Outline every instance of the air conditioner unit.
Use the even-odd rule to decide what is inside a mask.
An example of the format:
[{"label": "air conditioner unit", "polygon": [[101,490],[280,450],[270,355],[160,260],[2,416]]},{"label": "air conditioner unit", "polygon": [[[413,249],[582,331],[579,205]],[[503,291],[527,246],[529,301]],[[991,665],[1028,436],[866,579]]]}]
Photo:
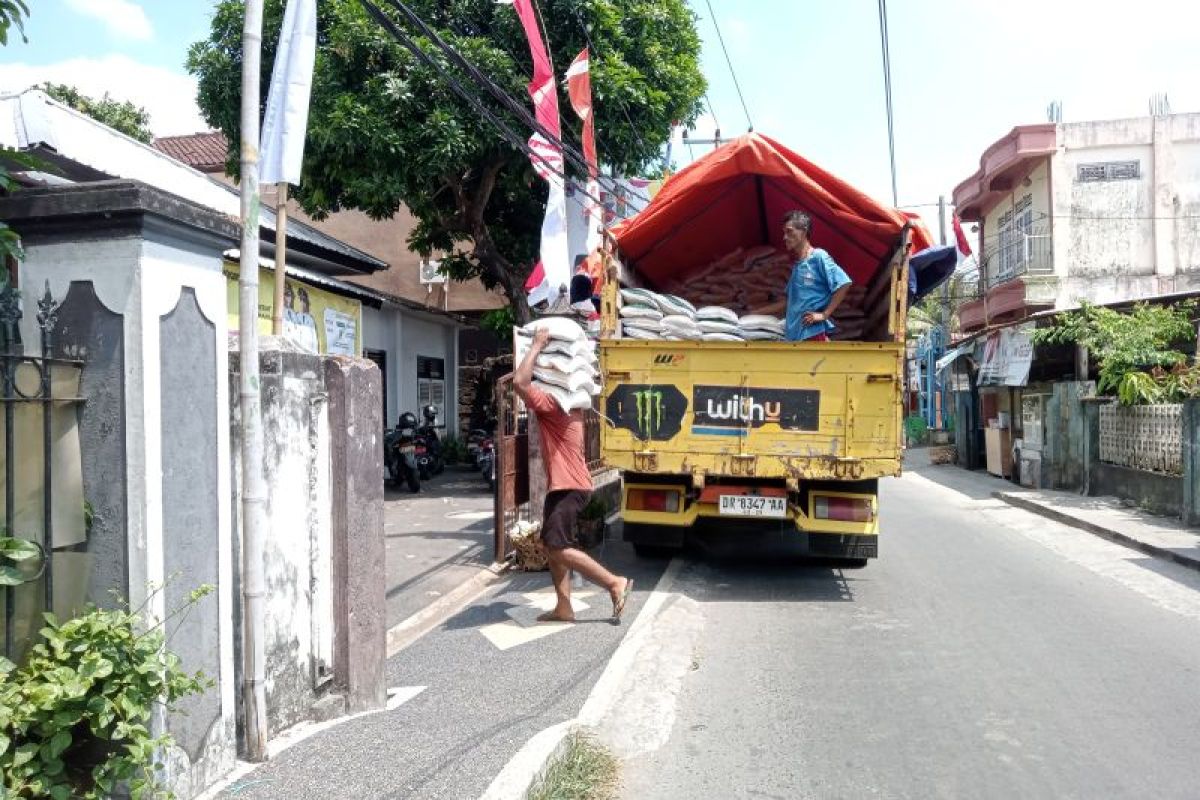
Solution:
[{"label": "air conditioner unit", "polygon": [[440,271],[440,261],[429,259],[422,259],[420,263],[420,281],[421,285],[442,284],[446,283],[446,275]]}]

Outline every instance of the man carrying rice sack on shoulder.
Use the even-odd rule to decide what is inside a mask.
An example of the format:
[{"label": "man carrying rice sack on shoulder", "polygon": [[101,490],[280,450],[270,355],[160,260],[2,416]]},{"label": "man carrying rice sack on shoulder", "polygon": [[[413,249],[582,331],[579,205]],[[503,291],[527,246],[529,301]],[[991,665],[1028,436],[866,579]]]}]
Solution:
[{"label": "man carrying rice sack on shoulder", "polygon": [[797,209],[785,215],[783,233],[784,244],[796,261],[787,288],[786,337],[789,341],[829,341],[829,335],[835,327],[830,318],[842,302],[852,282],[848,275],[825,250],[813,247],[810,241],[812,223],[809,215]]},{"label": "man carrying rice sack on shoulder", "polygon": [[534,384],[535,367],[539,356],[551,341],[547,328],[538,328],[534,333],[532,345],[514,374],[515,389],[537,418],[548,485],[543,514],[541,537],[546,548],[557,601],[554,609],[538,617],[539,622],[573,622],[575,618],[570,599],[570,571],[574,570],[609,592],[613,605],[613,622],[618,624],[633,586],[632,579],[614,575],[579,548],[576,536],[578,518],[590,499],[593,486],[585,455],[585,429],[583,411],[577,408],[567,412],[554,397]]}]

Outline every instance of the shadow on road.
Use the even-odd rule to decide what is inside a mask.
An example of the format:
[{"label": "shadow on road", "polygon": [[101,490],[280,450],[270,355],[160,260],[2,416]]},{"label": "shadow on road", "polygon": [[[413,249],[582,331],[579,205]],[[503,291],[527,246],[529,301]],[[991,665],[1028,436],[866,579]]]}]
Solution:
[{"label": "shadow on road", "polygon": [[835,562],[794,557],[772,558],[726,558],[693,554],[676,581],[676,588],[698,602],[764,602],[787,603],[810,602],[851,602],[855,600],[853,584],[870,579],[870,566],[862,569],[848,569]]}]

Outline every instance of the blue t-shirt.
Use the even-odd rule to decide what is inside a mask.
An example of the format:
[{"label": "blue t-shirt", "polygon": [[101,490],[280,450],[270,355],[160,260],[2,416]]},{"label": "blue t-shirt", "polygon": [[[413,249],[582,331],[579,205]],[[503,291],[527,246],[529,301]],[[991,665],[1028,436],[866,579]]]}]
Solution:
[{"label": "blue t-shirt", "polygon": [[823,312],[838,289],[852,282],[844,270],[822,249],[814,248],[807,259],[796,262],[787,290],[786,336],[789,341],[800,341],[833,331],[835,327],[829,320],[812,325],[804,326],[803,317],[808,312]]}]

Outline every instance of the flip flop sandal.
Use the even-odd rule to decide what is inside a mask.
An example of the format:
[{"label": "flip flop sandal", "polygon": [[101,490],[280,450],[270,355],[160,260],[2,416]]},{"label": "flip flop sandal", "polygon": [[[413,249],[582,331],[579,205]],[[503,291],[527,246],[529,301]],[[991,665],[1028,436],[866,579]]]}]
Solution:
[{"label": "flip flop sandal", "polygon": [[626,606],[627,601],[632,591],[634,584],[633,579],[627,579],[626,585],[620,597],[614,604],[612,620],[613,624],[620,624],[621,618]]}]

